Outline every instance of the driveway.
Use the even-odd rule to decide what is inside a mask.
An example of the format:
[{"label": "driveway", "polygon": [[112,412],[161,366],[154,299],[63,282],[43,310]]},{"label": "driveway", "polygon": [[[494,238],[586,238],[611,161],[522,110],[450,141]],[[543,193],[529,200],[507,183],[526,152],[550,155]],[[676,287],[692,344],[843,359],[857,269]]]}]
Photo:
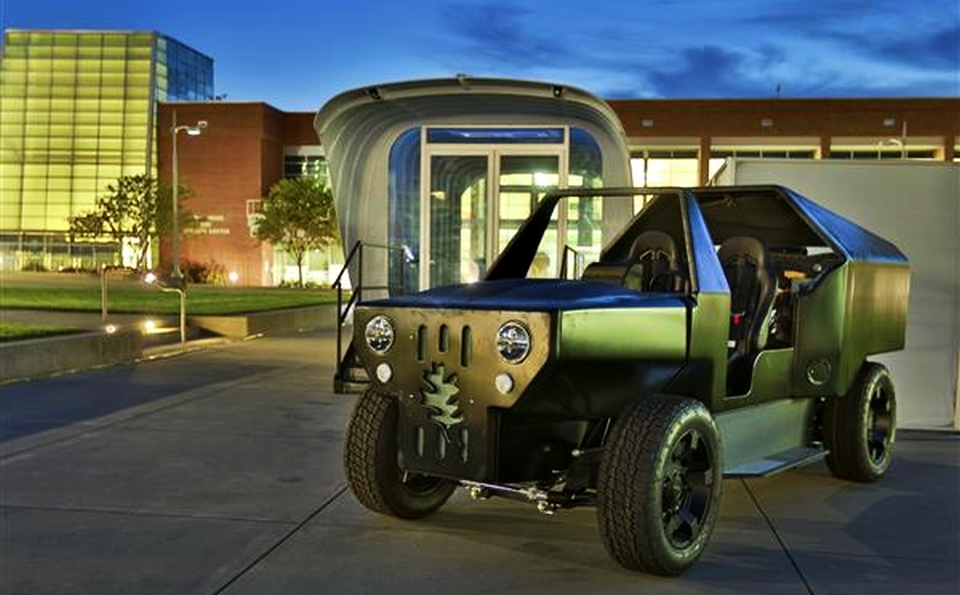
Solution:
[{"label": "driveway", "polygon": [[342,431],[354,399],[330,392],[335,345],[330,333],[311,333],[232,343],[181,355],[0,387],[0,594],[183,594],[454,593],[643,593],[950,594],[960,591],[960,441],[955,434],[902,432],[893,469],[878,485],[860,485],[835,481],[821,465],[756,480],[727,480],[717,531],[702,560],[682,577],[668,580],[625,572],[607,557],[599,540],[593,510],[579,509],[544,518],[530,506],[504,501],[473,502],[460,493],[437,514],[422,522],[406,522],[374,515],[361,508],[345,488],[340,464]]}]

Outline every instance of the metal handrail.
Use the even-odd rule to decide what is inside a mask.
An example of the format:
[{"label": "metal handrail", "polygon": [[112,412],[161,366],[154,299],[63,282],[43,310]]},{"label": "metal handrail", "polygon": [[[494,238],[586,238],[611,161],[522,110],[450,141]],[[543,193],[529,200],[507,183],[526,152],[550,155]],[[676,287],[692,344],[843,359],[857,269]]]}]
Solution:
[{"label": "metal handrail", "polygon": [[573,271],[573,279],[579,278],[582,259],[582,255],[577,249],[565,244],[563,250],[561,260],[561,266],[559,274],[559,279],[568,279],[567,274],[567,268],[568,254],[572,254],[574,262]]},{"label": "metal handrail", "polygon": [[[346,358],[343,352],[343,326],[356,305],[361,302],[364,287],[363,278],[363,257],[364,249],[376,249],[403,252],[403,247],[371,243],[364,243],[358,240],[352,247],[345,260],[343,267],[331,286],[337,290],[337,310],[338,314],[337,333],[336,378],[343,380],[346,367]],[[344,305],[343,294],[343,276],[347,274],[355,258],[357,262],[357,273],[350,299]],[[405,294],[405,262],[401,257],[400,266],[400,292]],[[385,289],[390,290],[390,285],[382,287],[371,287],[367,289]]]}]

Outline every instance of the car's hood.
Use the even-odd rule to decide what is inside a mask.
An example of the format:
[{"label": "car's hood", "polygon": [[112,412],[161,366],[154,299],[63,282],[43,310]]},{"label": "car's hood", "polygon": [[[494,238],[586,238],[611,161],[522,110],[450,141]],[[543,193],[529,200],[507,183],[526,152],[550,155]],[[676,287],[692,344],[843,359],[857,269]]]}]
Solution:
[{"label": "car's hood", "polygon": [[685,305],[684,298],[676,294],[662,293],[640,293],[608,283],[582,281],[511,279],[438,287],[419,293],[363,303],[369,306],[416,308],[533,311],[566,311],[591,309],[673,307]]}]

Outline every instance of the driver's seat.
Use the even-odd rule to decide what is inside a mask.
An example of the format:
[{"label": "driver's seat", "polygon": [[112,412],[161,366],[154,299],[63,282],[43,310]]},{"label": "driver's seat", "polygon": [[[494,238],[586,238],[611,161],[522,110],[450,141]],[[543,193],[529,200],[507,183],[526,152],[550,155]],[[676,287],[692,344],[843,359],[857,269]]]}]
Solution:
[{"label": "driver's seat", "polygon": [[753,237],[742,236],[729,238],[722,243],[718,251],[718,258],[730,287],[731,297],[731,313],[729,338],[731,346],[730,361],[728,368],[728,390],[739,393],[749,390],[752,362],[756,354],[766,346],[777,288],[777,281],[769,254],[761,242]]}]

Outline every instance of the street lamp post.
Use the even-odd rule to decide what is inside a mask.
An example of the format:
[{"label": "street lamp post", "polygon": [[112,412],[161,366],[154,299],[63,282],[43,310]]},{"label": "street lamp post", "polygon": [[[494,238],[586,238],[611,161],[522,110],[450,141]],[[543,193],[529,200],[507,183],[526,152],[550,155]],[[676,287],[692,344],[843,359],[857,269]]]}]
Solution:
[{"label": "street lamp post", "polygon": [[179,231],[179,180],[177,144],[177,134],[182,131],[191,136],[199,136],[207,126],[207,121],[199,120],[195,125],[177,125],[175,108],[172,112],[172,123],[171,127],[172,145],[172,254],[173,263],[172,276],[180,298],[180,342],[185,343],[186,334],[185,313],[186,285],[183,280],[180,266]]}]

